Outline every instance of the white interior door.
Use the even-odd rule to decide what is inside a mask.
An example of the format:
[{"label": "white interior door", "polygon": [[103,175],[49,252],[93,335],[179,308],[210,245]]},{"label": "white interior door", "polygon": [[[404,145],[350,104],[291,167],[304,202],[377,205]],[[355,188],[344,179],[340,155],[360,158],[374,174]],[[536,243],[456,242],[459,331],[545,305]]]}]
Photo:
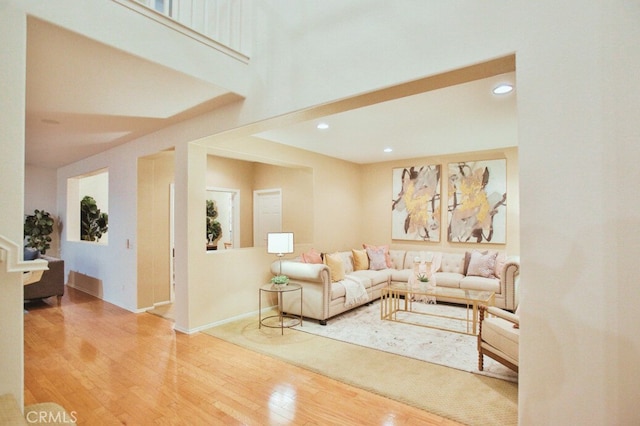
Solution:
[{"label": "white interior door", "polygon": [[270,232],[282,232],[282,193],[281,189],[269,189],[267,190],[260,190],[254,191],[254,247],[266,247],[267,243],[267,234]]}]

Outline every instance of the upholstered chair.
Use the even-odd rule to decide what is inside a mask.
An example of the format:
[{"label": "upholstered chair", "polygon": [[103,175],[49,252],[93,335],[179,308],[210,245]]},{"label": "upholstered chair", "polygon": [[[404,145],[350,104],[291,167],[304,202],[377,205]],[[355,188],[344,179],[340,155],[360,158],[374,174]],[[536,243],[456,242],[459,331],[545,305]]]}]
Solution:
[{"label": "upholstered chair", "polygon": [[499,308],[480,306],[480,322],[478,338],[478,350],[479,354],[478,369],[483,370],[484,355],[488,356],[517,372],[519,363],[519,322],[518,309],[513,313],[507,311]]}]

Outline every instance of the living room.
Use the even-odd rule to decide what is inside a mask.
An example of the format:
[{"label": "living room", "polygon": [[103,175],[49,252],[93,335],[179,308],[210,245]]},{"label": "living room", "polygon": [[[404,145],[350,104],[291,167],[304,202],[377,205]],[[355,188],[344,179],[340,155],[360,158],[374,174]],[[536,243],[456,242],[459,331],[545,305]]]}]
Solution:
[{"label": "living room", "polygon": [[[195,182],[195,191],[205,190],[207,146],[185,144],[242,125],[388,86],[517,52],[518,108],[518,167],[520,194],[520,248],[523,279],[533,283],[522,296],[528,307],[522,314],[521,424],[608,422],[633,422],[633,386],[638,376],[627,368],[637,356],[638,339],[631,326],[638,323],[637,296],[627,291],[639,250],[631,231],[638,222],[639,201],[628,185],[639,181],[634,161],[638,156],[636,140],[637,81],[629,77],[639,57],[631,42],[638,39],[638,11],[624,2],[586,5],[578,1],[560,4],[512,5],[492,4],[479,11],[477,5],[417,5],[392,12],[399,20],[389,20],[386,13],[361,14],[365,2],[356,2],[353,7],[315,10],[321,16],[341,17],[312,27],[302,18],[310,15],[297,7],[275,14],[291,24],[269,26],[280,36],[261,40],[274,54],[255,58],[254,65],[265,71],[270,58],[291,58],[292,52],[304,60],[292,67],[293,59],[269,63],[269,72],[260,73],[245,103],[183,125],[177,125],[127,146],[57,171],[58,188],[64,188],[66,176],[75,176],[107,166],[117,179],[110,188],[118,199],[113,201],[113,253],[89,253],[86,259],[70,247],[62,251],[80,268],[98,258],[120,266],[109,279],[111,301],[132,310],[137,309],[135,288],[112,288],[114,282],[136,282],[134,248],[126,250],[126,240],[134,241],[138,229],[126,219],[136,217],[136,159],[176,145],[176,171],[177,203],[180,207],[176,249],[188,257],[177,261],[180,282],[209,282],[213,271],[269,263],[270,255],[252,250],[234,260],[220,254],[208,256],[212,262],[201,271],[192,266],[207,260],[201,240],[190,242],[185,235],[201,235],[202,201],[189,198],[190,182]],[[100,34],[77,21],[99,22],[101,14],[88,9],[82,17],[58,17],[55,12],[12,0],[2,19],[4,65],[0,72],[6,85],[8,102],[3,104],[3,148],[6,165],[0,173],[8,188],[22,188],[23,147],[14,141],[23,139],[25,59],[14,52],[25,52],[26,43],[24,18],[28,11],[101,39],[118,36]],[[176,313],[186,330],[215,319],[192,313],[210,309],[210,301],[199,298],[206,291],[202,289],[176,289],[187,305]],[[19,335],[21,306],[19,279],[6,274],[3,301],[16,308],[2,313],[2,322],[12,327],[2,346]],[[2,234],[19,241],[23,212],[9,206],[24,206],[22,191],[3,191]],[[314,226],[314,246],[329,247],[359,227],[355,212],[345,212],[350,216],[335,229],[327,222]],[[2,359],[9,371],[21,371],[22,356],[18,350],[7,350]],[[21,394],[20,375],[6,372],[1,376],[4,389]],[[314,193],[314,205],[346,201],[348,196]],[[359,176],[339,165],[334,172],[346,182]],[[327,34],[346,43],[326,49]],[[253,290],[234,295],[255,304]],[[274,10],[258,9],[258,16],[267,22]],[[369,34],[365,44],[352,41],[352,34]],[[264,280],[263,270],[249,276],[251,283]],[[71,2],[56,2],[53,8],[75,9]],[[347,245],[359,244],[366,237],[353,236]],[[233,279],[233,273],[219,273],[219,280]],[[234,314],[221,308],[220,319]],[[348,23],[332,27],[327,22]],[[594,262],[593,252],[603,256]],[[364,46],[374,47],[368,55]]]}]

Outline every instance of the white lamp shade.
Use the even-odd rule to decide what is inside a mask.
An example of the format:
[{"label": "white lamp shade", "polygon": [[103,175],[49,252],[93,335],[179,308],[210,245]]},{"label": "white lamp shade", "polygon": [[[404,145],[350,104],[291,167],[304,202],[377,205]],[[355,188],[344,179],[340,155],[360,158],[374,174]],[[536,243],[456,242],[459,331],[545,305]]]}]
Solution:
[{"label": "white lamp shade", "polygon": [[279,233],[267,233],[267,252],[269,253],[276,254],[293,253],[294,249],[294,242],[293,244],[294,237],[292,232],[283,232]]}]

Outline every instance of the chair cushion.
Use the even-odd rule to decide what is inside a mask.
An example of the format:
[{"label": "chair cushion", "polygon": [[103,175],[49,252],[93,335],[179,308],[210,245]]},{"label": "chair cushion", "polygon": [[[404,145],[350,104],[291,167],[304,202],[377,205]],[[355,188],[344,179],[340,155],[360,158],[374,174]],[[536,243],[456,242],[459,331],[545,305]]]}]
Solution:
[{"label": "chair cushion", "polygon": [[490,317],[483,320],[482,325],[482,340],[491,346],[503,352],[513,359],[518,360],[519,358],[518,354],[519,340],[519,329],[514,328],[514,324],[500,318]]}]

